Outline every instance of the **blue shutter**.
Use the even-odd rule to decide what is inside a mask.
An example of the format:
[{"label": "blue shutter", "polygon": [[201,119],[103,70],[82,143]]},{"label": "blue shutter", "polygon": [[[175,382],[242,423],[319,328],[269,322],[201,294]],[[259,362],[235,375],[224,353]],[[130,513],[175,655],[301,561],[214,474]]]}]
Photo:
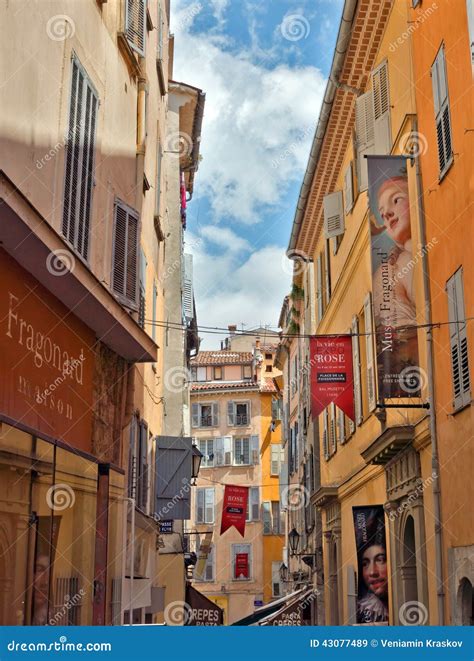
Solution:
[{"label": "blue shutter", "polygon": [[190,516],[190,483],[192,472],[192,439],[188,437],[159,436],[156,440],[155,512],[159,519],[189,520]]}]

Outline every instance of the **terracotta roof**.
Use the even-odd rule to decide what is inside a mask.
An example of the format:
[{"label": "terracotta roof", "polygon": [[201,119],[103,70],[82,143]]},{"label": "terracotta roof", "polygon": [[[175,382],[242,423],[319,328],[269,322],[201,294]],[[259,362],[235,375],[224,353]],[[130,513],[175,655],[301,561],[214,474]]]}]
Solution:
[{"label": "terracotta roof", "polygon": [[210,391],[233,390],[237,389],[242,390],[259,390],[259,385],[256,383],[251,381],[227,382],[195,382],[191,384],[191,392]]},{"label": "terracotta roof", "polygon": [[241,352],[229,350],[218,350],[214,351],[200,351],[197,356],[191,359],[191,366],[200,365],[218,365],[241,364],[251,364],[253,360],[253,356],[251,352]]},{"label": "terracotta roof", "polygon": [[260,389],[261,392],[273,393],[273,392],[277,394],[278,390],[274,382],[273,378],[265,378],[263,383],[261,384]]}]

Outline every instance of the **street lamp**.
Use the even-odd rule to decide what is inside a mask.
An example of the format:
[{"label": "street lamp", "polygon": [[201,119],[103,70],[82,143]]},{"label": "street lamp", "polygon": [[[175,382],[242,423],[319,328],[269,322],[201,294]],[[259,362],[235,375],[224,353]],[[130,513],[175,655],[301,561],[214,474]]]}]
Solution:
[{"label": "street lamp", "polygon": [[195,486],[199,472],[203,455],[195,444],[192,447],[192,469],[191,484]]},{"label": "street lamp", "polygon": [[293,527],[293,528],[288,535],[290,550],[292,555],[296,555],[297,553],[299,544],[300,536],[295,527]]}]

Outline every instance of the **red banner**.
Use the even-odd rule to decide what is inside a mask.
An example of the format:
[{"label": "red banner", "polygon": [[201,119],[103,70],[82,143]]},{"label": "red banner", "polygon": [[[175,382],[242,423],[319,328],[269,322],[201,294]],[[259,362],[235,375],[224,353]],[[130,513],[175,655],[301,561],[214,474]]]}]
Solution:
[{"label": "red banner", "polygon": [[311,384],[312,414],[313,418],[319,415],[333,401],[351,420],[355,419],[354,409],[352,348],[352,339],[350,335],[343,335],[339,336],[313,336],[310,341],[311,365]]},{"label": "red banner", "polygon": [[245,533],[245,527],[248,496],[248,487],[242,487],[238,486],[226,485],[225,488],[222,514],[221,529],[220,534],[222,534],[233,525],[244,538]]},{"label": "red banner", "polygon": [[235,574],[234,578],[237,579],[249,578],[249,558],[248,553],[237,553],[235,563]]}]

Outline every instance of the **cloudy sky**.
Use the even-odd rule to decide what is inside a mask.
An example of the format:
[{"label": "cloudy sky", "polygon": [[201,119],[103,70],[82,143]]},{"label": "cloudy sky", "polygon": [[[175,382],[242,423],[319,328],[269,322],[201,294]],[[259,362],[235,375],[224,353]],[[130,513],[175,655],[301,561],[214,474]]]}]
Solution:
[{"label": "cloudy sky", "polygon": [[[290,286],[291,264],[285,257],[298,194],[330,66],[342,8],[341,0],[172,0],[171,30],[175,35],[174,79],[199,87],[206,93],[206,99],[201,148],[202,160],[196,179],[194,197],[188,208],[186,250],[194,254],[194,285],[199,325],[227,327],[231,322],[247,328],[263,325],[276,328],[283,298]],[[220,336],[201,333],[204,349],[218,347]]]}]

